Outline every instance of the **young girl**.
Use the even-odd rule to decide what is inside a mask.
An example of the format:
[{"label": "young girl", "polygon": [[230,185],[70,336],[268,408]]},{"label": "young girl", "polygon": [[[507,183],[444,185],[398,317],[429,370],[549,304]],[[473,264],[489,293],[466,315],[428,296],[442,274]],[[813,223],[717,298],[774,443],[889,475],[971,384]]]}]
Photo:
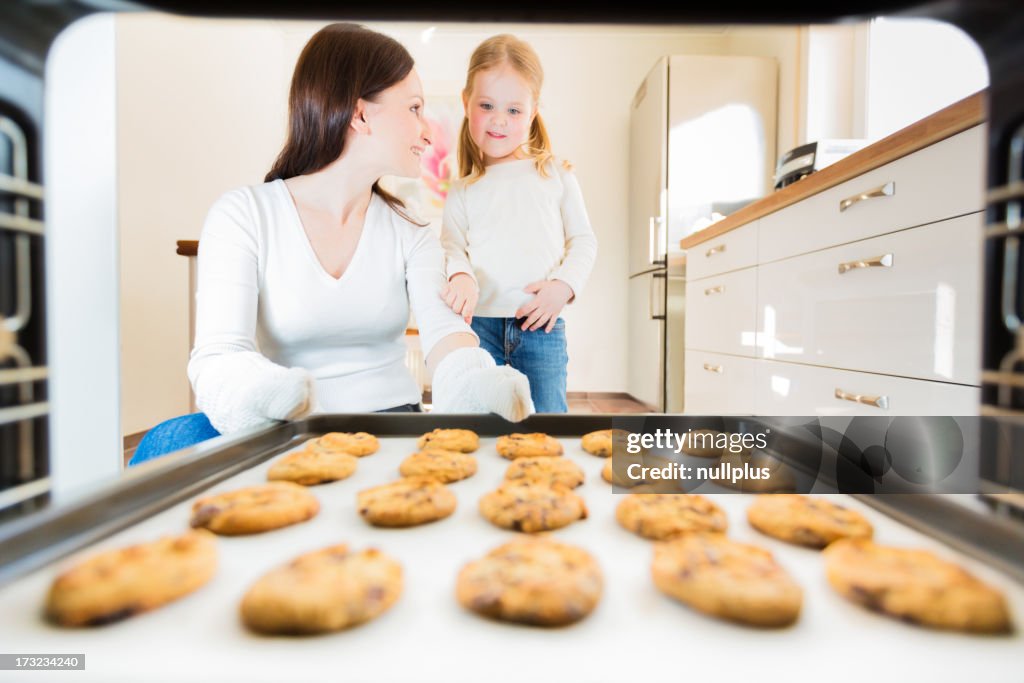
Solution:
[{"label": "young girl", "polygon": [[466,115],[461,128],[459,156],[460,178],[450,188],[444,208],[442,233],[449,284],[442,294],[447,304],[468,322],[479,337],[481,347],[491,353],[495,361],[523,372],[529,379],[532,398],[537,412],[566,412],[566,368],[568,360],[562,308],[580,293],[593,267],[598,245],[587,216],[579,184],[566,163],[555,163],[544,124],[537,108],[544,72],[531,46],[509,34],[493,36],[478,46],[472,56],[462,97]]}]

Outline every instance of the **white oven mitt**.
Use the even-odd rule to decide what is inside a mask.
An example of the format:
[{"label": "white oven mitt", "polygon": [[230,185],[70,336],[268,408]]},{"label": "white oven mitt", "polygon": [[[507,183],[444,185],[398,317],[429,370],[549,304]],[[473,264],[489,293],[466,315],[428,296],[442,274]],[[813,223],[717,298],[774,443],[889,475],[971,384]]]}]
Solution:
[{"label": "white oven mitt", "polygon": [[275,421],[299,419],[309,414],[315,401],[314,380],[312,374],[302,368],[288,368],[275,364],[256,352],[238,352],[224,354],[207,359],[193,383],[197,407],[206,414],[214,428],[222,434],[228,434],[251,427],[269,425]]},{"label": "white oven mitt", "polygon": [[444,413],[496,413],[507,420],[517,422],[536,411],[531,398],[529,382],[524,374],[508,366],[498,366],[488,352],[478,347],[463,347],[450,352],[438,365],[434,373],[432,383],[433,412]]}]

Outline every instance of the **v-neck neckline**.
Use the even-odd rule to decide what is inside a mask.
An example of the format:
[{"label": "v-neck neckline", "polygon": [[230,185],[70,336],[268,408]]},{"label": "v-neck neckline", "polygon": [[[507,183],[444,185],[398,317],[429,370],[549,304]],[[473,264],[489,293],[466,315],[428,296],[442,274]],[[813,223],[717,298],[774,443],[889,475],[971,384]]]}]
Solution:
[{"label": "v-neck neckline", "polygon": [[371,212],[375,210],[376,198],[375,193],[371,192],[371,196],[363,219],[363,223],[355,248],[349,261],[341,275],[337,277],[328,272],[317,256],[306,231],[295,199],[287,185],[283,179],[277,179],[291,209],[294,227],[297,231],[297,236],[304,245],[304,250],[321,277],[333,284],[340,284],[344,281],[355,265],[362,249],[366,234],[366,228],[370,220]]}]

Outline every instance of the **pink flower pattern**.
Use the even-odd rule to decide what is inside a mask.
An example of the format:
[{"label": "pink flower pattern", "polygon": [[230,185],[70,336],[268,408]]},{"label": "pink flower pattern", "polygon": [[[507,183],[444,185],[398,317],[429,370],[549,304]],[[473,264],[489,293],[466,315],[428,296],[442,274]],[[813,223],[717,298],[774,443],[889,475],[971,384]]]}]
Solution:
[{"label": "pink flower pattern", "polygon": [[428,116],[427,121],[431,131],[431,144],[421,158],[422,173],[421,177],[427,187],[431,204],[436,208],[442,208],[450,186],[455,177],[455,170],[457,163],[454,155],[455,149],[453,142],[454,134],[445,121]]}]

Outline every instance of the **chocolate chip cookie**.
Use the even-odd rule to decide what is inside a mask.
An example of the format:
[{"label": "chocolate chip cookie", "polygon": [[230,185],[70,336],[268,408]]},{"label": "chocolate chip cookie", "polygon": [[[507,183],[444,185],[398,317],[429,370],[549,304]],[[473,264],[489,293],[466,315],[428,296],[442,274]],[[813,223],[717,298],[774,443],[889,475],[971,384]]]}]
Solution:
[{"label": "chocolate chip cookie", "polygon": [[243,597],[240,610],[243,623],[253,631],[269,634],[313,634],[340,630],[364,623],[380,615],[396,602],[402,591],[402,569],[398,562],[376,549],[353,551],[344,543],[301,555],[286,565],[272,570],[256,581]]},{"label": "chocolate chip cookie", "polygon": [[827,578],[832,587],[846,598],[871,610],[909,622],[935,628],[984,633],[1001,633],[1010,631],[1012,627],[1006,600],[1001,592],[981,581],[958,565],[942,559],[928,551],[875,545],[871,540],[855,538],[837,540],[823,550]]},{"label": "chocolate chip cookie", "polygon": [[303,486],[290,482],[279,481],[261,485],[249,487],[201,498],[193,504],[190,525],[195,528],[202,527],[221,535],[239,535],[260,533],[308,520],[317,514],[320,506],[317,498]]},{"label": "chocolate chip cookie", "polygon": [[479,447],[479,437],[474,431],[463,429],[436,429],[422,435],[417,443],[420,450],[439,449],[469,453],[476,451]]},{"label": "chocolate chip cookie", "polygon": [[566,458],[555,458],[542,456],[519,458],[513,461],[506,470],[505,476],[506,480],[523,480],[543,484],[561,484],[569,488],[579,487],[584,481],[584,472],[577,464]]},{"label": "chocolate chip cookie", "polygon": [[592,612],[600,599],[603,589],[603,575],[595,559],[583,549],[542,537],[524,537],[499,546],[480,558],[465,565],[459,573],[456,585],[457,600],[468,609],[493,619],[543,626],[561,626],[579,621]]},{"label": "chocolate chip cookie", "polygon": [[401,464],[399,468],[400,474],[405,477],[424,476],[436,479],[444,484],[466,479],[477,472],[477,462],[475,457],[467,453],[436,448],[428,448],[408,456]]},{"label": "chocolate chip cookie", "polygon": [[588,513],[584,500],[562,484],[545,485],[523,480],[505,482],[495,490],[482,496],[479,502],[479,509],[483,517],[499,527],[528,533],[556,529],[587,517]]},{"label": "chocolate chip cookie", "polygon": [[706,614],[760,627],[781,627],[795,622],[799,615],[802,603],[802,590],[776,561],[770,551],[751,545],[735,542],[718,533],[695,532],[655,544],[652,574],[655,585],[664,593]]},{"label": "chocolate chip cookie", "polygon": [[361,491],[357,494],[357,507],[360,515],[371,525],[385,527],[405,527],[414,526],[438,520],[447,517],[453,513],[456,507],[456,497],[444,484],[430,477],[419,476],[404,478],[382,485]]},{"label": "chocolate chip cookie", "polygon": [[330,432],[308,444],[306,448],[325,449],[330,451],[346,453],[353,456],[361,457],[375,453],[379,450],[379,441],[374,435],[364,432]]},{"label": "chocolate chip cookie", "polygon": [[268,481],[288,481],[307,486],[346,479],[356,472],[358,458],[345,453],[322,450],[304,450],[290,453],[278,459],[268,470],[267,477]]},{"label": "chocolate chip cookie", "polygon": [[724,511],[706,497],[696,494],[679,494],[631,493],[616,507],[616,518],[623,527],[643,537],[656,540],[663,540],[684,534],[698,531],[725,532],[728,524]]},{"label": "chocolate chip cookie", "polygon": [[209,581],[217,566],[216,537],[204,530],[193,530],[177,536],[166,536],[153,542],[138,544],[93,555],[60,574],[52,583],[46,599],[45,614],[50,621],[63,626],[93,626],[111,623],[158,607],[191,593]]},{"label": "chocolate chip cookie", "polygon": [[584,435],[581,439],[581,448],[588,453],[601,457],[608,457],[612,455],[613,451],[613,446],[617,444],[624,449],[629,432],[624,430],[612,429],[596,430]]},{"label": "chocolate chip cookie", "polygon": [[497,452],[503,457],[513,460],[522,457],[559,456],[563,454],[563,447],[558,440],[546,434],[540,433],[515,433],[498,437],[496,445]]},{"label": "chocolate chip cookie", "polygon": [[840,538],[872,538],[873,526],[861,513],[844,507],[820,497],[811,497],[795,494],[766,494],[758,496],[746,512],[750,525],[765,534],[788,542],[814,548],[823,548]]}]

